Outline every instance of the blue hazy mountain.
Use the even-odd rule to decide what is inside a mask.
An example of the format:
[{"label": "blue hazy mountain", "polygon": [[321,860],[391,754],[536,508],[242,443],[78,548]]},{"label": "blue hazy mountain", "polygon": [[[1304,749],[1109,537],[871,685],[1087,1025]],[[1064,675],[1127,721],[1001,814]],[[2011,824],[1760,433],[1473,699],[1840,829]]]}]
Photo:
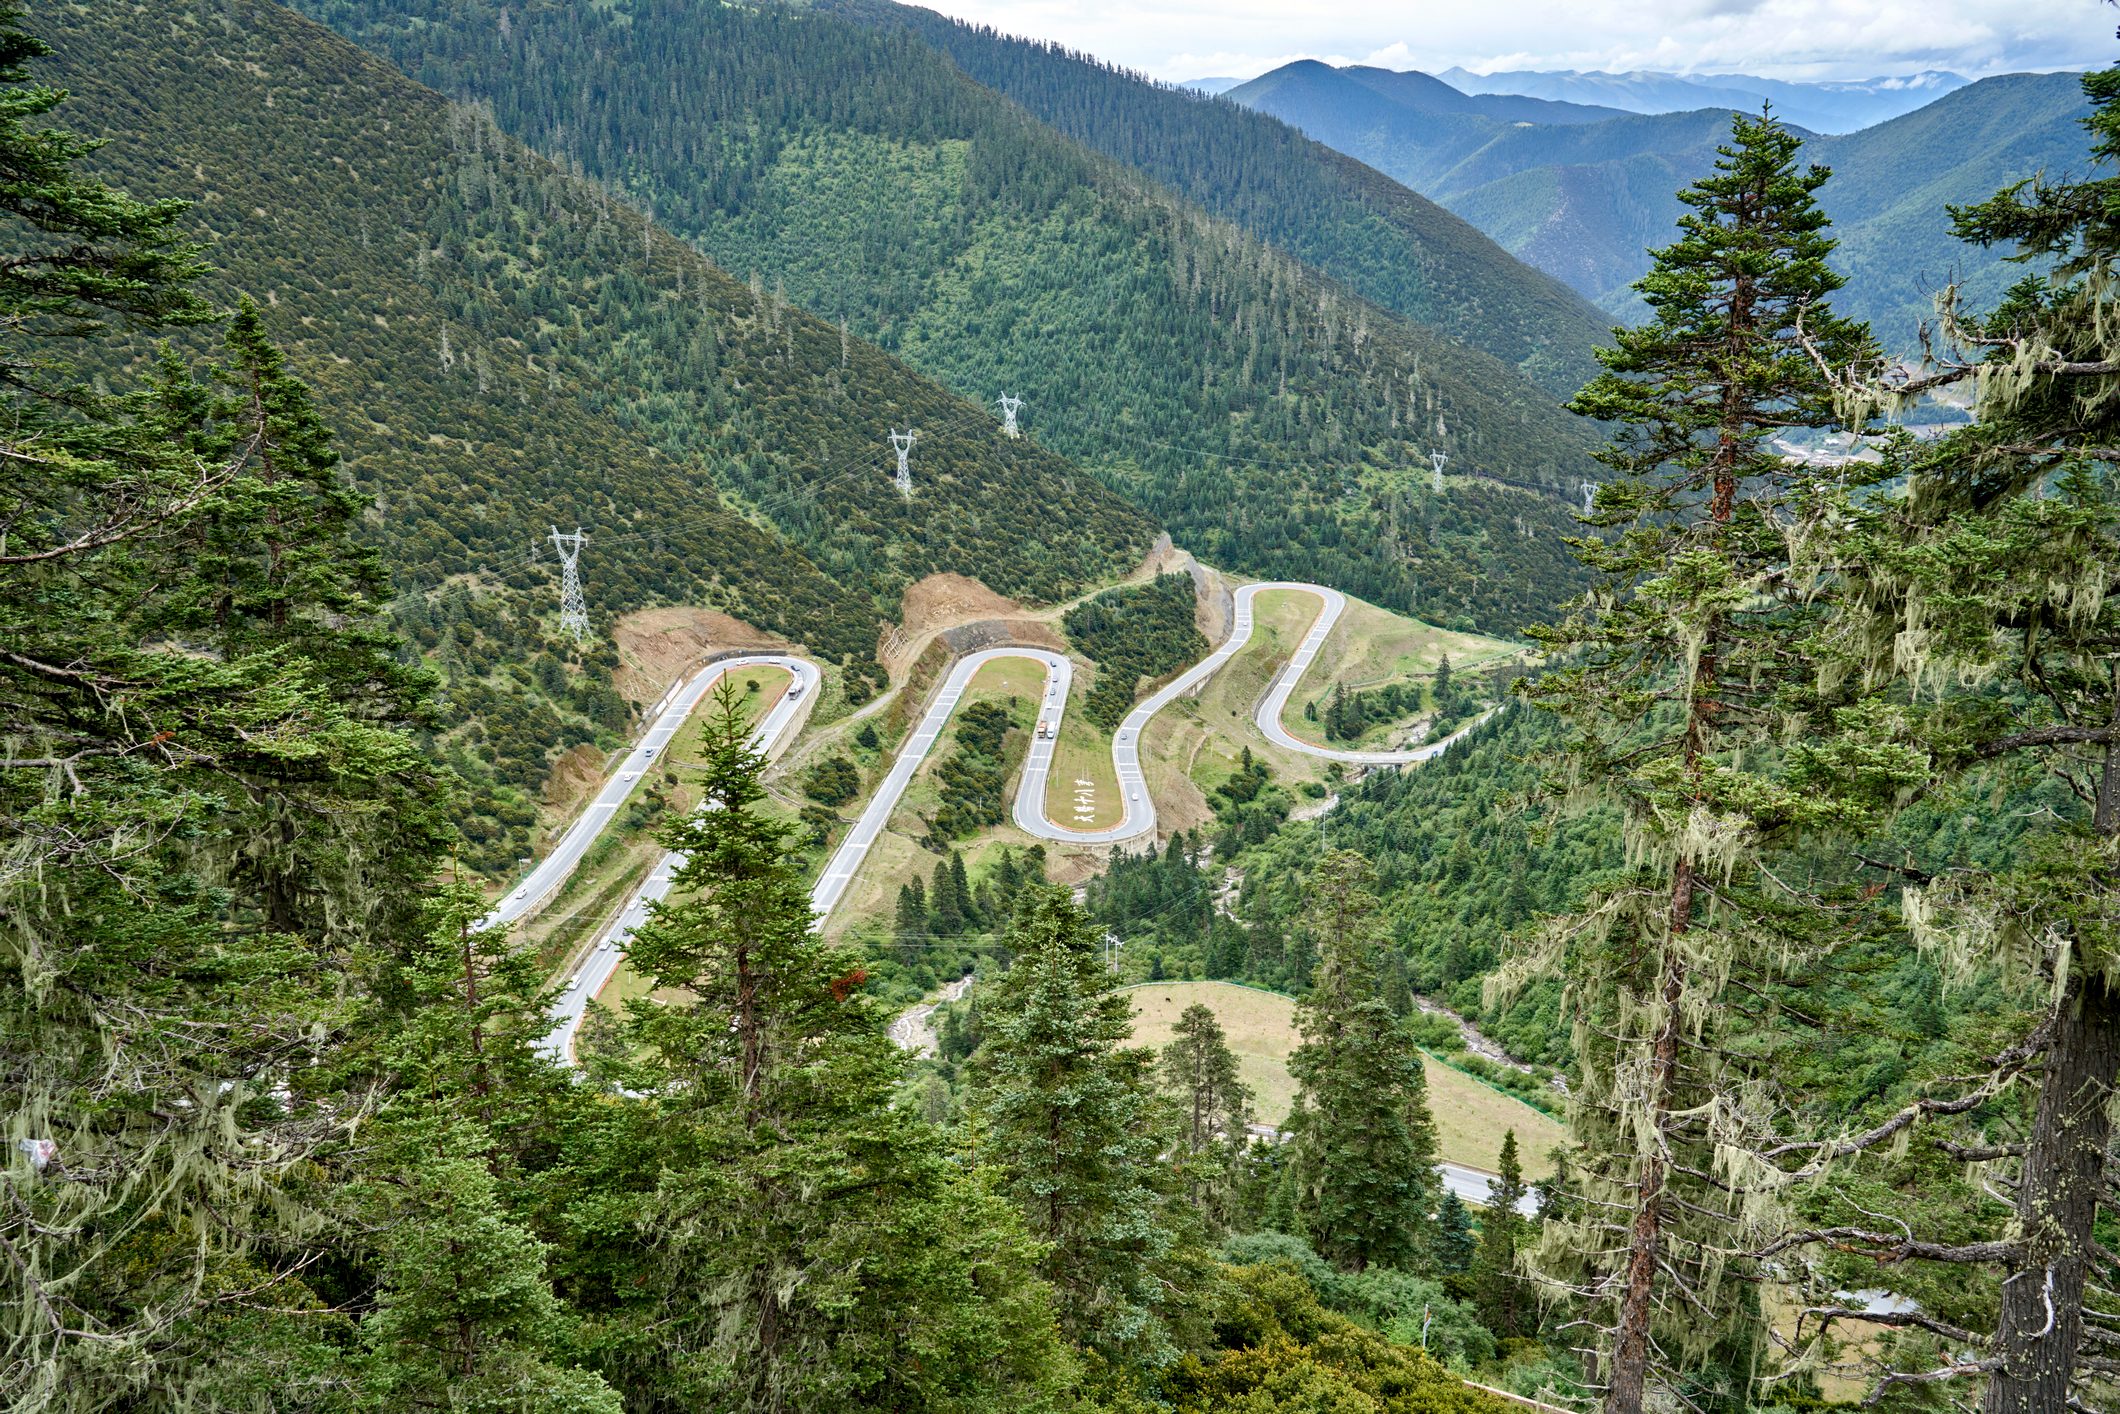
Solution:
[{"label": "blue hazy mountain", "polygon": [[[1371,166],[1458,213],[1518,257],[1567,283],[1610,313],[1626,319],[1637,311],[1630,285],[1648,266],[1647,249],[1671,240],[1679,208],[1673,194],[1710,167],[1734,109],[1753,111],[1761,96],[1743,93],[1725,105],[1662,113],[1624,113],[1536,95],[1469,95],[1431,75],[1301,62],[1285,66],[1228,92],[1225,98],[1287,121],[1318,141]],[[1938,288],[1956,278],[1975,299],[1992,298],[2018,269],[1950,238],[1945,207],[1981,199],[2003,184],[2080,162],[2085,104],[2074,74],[2022,74],[1982,79],[1886,121],[1836,136],[1807,132],[1809,156],[1836,172],[1821,196],[1838,229],[1841,267],[1852,277],[1842,306],[1876,324],[1887,343],[1907,345]]]},{"label": "blue hazy mountain", "polygon": [[1795,82],[1741,74],[1684,75],[1659,72],[1504,71],[1482,75],[1453,67],[1437,77],[1465,94],[1526,96],[1652,114],[1700,108],[1752,108],[1768,98],[1785,121],[1814,132],[1835,134],[1855,131],[1915,110],[1971,82],[1959,74],[1932,70],[1910,75],[1847,81]]}]

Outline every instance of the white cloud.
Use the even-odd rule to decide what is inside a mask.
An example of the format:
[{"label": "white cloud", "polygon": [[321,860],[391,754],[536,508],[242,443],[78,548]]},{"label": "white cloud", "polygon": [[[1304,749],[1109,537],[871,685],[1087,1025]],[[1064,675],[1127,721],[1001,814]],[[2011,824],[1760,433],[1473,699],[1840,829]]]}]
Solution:
[{"label": "white cloud", "polygon": [[2107,62],[2112,32],[2111,10],[2094,0],[1515,0],[1496,5],[1423,0],[1411,4],[1339,0],[1300,9],[1278,0],[918,0],[942,11],[1017,34],[1058,41],[1172,80],[1212,75],[1251,76],[1302,57],[1436,71],[1456,65],[1479,71],[1513,68],[1747,72],[1785,78],[1867,78],[1928,68],[1950,68],[1971,76],[2014,70],[2075,67]]}]

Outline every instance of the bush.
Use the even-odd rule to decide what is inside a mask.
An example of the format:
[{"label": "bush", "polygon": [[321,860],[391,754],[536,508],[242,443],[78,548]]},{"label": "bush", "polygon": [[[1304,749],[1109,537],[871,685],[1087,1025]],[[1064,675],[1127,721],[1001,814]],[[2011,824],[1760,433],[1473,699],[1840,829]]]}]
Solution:
[{"label": "bush", "polygon": [[825,806],[836,807],[851,801],[860,792],[861,774],[852,761],[843,756],[833,756],[819,762],[804,776],[803,789],[810,798]]}]

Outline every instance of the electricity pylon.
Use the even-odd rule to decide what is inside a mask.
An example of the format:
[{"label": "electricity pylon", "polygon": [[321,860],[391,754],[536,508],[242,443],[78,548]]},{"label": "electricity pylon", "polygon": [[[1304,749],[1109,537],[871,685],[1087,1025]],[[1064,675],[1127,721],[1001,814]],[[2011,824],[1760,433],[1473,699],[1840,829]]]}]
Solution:
[{"label": "electricity pylon", "polygon": [[1443,483],[1443,469],[1447,461],[1447,453],[1437,450],[1430,453],[1433,469],[1432,489],[1437,494],[1441,494],[1444,488]]},{"label": "electricity pylon", "polygon": [[590,627],[578,571],[578,559],[587,535],[578,528],[570,534],[561,534],[554,524],[551,528],[550,538],[561,559],[562,573],[560,628],[573,634],[578,645],[586,641]]},{"label": "electricity pylon", "polygon": [[910,498],[912,487],[909,464],[910,452],[919,435],[917,429],[907,429],[903,431],[893,428],[889,436],[896,454],[897,466],[894,481],[901,495]]},{"label": "electricity pylon", "polygon": [[996,401],[1004,416],[1004,434],[1012,439],[1020,437],[1018,425],[1018,414],[1024,400],[1020,397],[1004,393]]},{"label": "electricity pylon", "polygon": [[1586,480],[1580,484],[1584,500],[1583,514],[1588,515],[1594,511],[1594,500],[1597,484]]}]

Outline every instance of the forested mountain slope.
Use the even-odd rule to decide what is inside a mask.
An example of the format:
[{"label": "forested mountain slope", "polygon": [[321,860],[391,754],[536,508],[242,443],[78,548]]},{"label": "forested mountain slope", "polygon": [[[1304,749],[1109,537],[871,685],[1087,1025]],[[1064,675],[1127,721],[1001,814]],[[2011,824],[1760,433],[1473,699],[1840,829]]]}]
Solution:
[{"label": "forested mountain slope", "polygon": [[[1609,320],[1559,281],[1524,266],[1460,217],[1263,113],[1160,84],[1091,56],[958,21],[927,9],[880,0],[830,0],[829,8],[865,23],[906,27],[940,49],[976,81],[1011,98],[1064,134],[1151,177],[1177,193],[1339,280],[1362,296],[1517,366],[1553,393],[1568,397],[1596,371],[1592,349],[1609,335]],[[1452,95],[1471,112],[1535,110],[1538,121],[1593,121],[1611,112],[1511,97],[1481,98]]]},{"label": "forested mountain slope", "polygon": [[[1524,260],[1552,274],[1616,315],[1636,309],[1630,285],[1647,267],[1646,249],[1669,241],[1680,209],[1673,193],[1710,165],[1728,127],[1728,109],[1617,116],[1600,122],[1508,120],[1466,108],[1445,84],[1415,76],[1301,61],[1231,90],[1229,99],[1278,117],[1451,208]],[[1922,108],[1845,136],[1810,136],[1806,155],[1835,171],[1821,198],[1842,243],[1835,262],[1851,278],[1838,307],[1873,323],[1891,347],[1908,347],[1936,289],[1960,277],[1975,303],[1991,303],[2018,273],[1997,255],[1976,250],[1951,239],[1945,205],[1967,203],[2041,170],[2062,171],[2080,149],[2080,121],[2087,110],[2074,74],[2004,75],[1955,89]]]},{"label": "forested mountain slope", "polygon": [[[1133,561],[1152,531],[1140,513],[1035,443],[1000,440],[989,418],[872,348],[728,277],[637,213],[315,24],[261,0],[233,0],[210,11],[175,13],[153,3],[46,9],[36,16],[80,127],[110,136],[94,164],[132,189],[188,197],[232,293],[250,293],[322,401],[355,482],[377,505],[369,527],[397,577],[400,620],[446,674],[454,763],[495,790],[467,831],[508,861],[554,750],[627,726],[627,711],[608,689],[608,648],[592,649],[579,677],[553,627],[557,597],[548,526],[589,531],[583,579],[600,641],[610,616],[653,602],[709,603],[871,674],[879,623],[907,579],[942,569],[976,575],[1002,592],[1050,600]],[[922,425],[917,492],[909,505],[889,485],[886,435],[892,423]]]},{"label": "forested mountain slope", "polygon": [[[304,7],[441,90],[487,103],[504,129],[628,192],[718,261],[828,318],[840,318],[968,397],[1024,396],[1033,437],[1092,463],[1202,557],[1245,573],[1321,579],[1395,608],[1507,630],[1544,612],[1577,581],[1558,536],[1584,466],[1589,434],[1513,368],[1382,309],[1028,116],[915,37],[808,10],[646,0],[620,8],[486,0],[305,0]],[[1458,469],[1561,493],[1529,496],[1479,482],[1406,507],[1394,500],[1439,445]]]}]

